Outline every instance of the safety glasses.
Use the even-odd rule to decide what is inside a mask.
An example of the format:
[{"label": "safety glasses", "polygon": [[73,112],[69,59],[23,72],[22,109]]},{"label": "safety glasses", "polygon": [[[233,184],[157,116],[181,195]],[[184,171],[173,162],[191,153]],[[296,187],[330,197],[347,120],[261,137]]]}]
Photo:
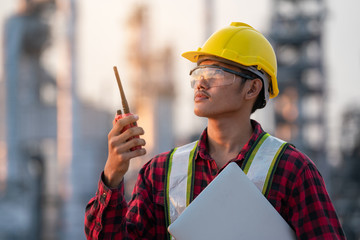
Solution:
[{"label": "safety glasses", "polygon": [[241,77],[245,80],[252,79],[254,78],[250,76],[241,72],[236,71],[221,66],[213,65],[200,65],[190,71],[190,75],[191,87],[193,88],[197,85],[199,81],[203,81],[203,83],[207,88],[215,87],[224,86],[233,84],[237,76]]}]

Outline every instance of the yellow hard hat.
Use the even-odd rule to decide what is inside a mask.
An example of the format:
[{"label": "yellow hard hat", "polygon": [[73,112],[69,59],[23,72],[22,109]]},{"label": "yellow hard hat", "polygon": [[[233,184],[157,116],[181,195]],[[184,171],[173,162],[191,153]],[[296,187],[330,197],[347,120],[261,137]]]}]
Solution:
[{"label": "yellow hard hat", "polygon": [[277,74],[277,65],[276,56],[272,46],[266,38],[259,32],[247,24],[239,22],[233,22],[230,26],[223,28],[216,32],[207,40],[203,46],[196,51],[189,51],[182,54],[183,57],[193,62],[197,62],[200,56],[207,55],[219,57],[239,64],[245,66],[255,66],[259,71],[262,70],[270,76],[269,91],[270,98],[276,97],[279,93],[276,76]]}]

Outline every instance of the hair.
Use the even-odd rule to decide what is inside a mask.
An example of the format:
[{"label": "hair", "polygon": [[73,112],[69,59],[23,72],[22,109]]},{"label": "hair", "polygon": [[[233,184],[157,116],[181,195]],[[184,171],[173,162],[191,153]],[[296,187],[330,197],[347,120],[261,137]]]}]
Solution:
[{"label": "hair", "polygon": [[257,109],[261,109],[265,107],[266,106],[266,102],[264,92],[264,86],[262,86],[262,88],[252,108],[251,113],[251,114],[255,112]]},{"label": "hair", "polygon": [[262,88],[257,97],[255,102],[254,103],[253,108],[252,106],[251,114],[255,112],[257,109],[261,109],[265,107],[266,105],[266,103],[264,91],[264,80],[255,74],[251,72],[246,70],[247,69],[240,68],[241,72],[242,72],[248,75],[253,78],[251,80],[255,79],[257,78],[261,80],[263,84],[262,87]]}]

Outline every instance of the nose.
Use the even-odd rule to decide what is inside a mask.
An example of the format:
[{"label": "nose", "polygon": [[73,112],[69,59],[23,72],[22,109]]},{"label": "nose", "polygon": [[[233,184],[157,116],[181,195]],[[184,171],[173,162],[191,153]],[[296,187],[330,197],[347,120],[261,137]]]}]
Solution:
[{"label": "nose", "polygon": [[200,79],[196,81],[194,88],[195,89],[207,89],[209,88],[208,83],[202,76]]}]

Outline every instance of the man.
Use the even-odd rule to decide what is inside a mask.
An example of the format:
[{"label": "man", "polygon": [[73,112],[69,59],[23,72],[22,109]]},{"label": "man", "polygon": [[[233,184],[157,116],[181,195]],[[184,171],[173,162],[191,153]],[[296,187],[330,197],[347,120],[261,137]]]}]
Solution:
[{"label": "man", "polygon": [[[345,239],[344,234],[326,190],[323,180],[312,161],[308,157],[292,146],[265,133],[259,123],[250,119],[250,115],[259,108],[263,108],[269,100],[278,94],[276,75],[276,58],[272,47],[263,35],[245,23],[233,23],[228,27],[224,28],[213,34],[203,46],[196,51],[187,52],[182,55],[193,62],[197,62],[197,67],[191,71],[191,84],[194,89],[194,111],[197,116],[208,118],[208,125],[197,142],[156,156],[143,166],[138,176],[131,201],[127,204],[124,199],[123,178],[128,168],[130,160],[146,153],[143,148],[130,152],[131,147],[145,145],[144,139],[131,137],[144,134],[142,127],[135,127],[122,132],[124,126],[137,121],[137,116],[126,117],[113,124],[113,128],[108,135],[109,155],[95,197],[91,199],[86,209],[85,230],[88,239],[170,239],[167,229],[168,225],[178,217],[184,209],[216,176],[229,162],[235,162],[247,172],[249,163],[253,165],[257,155],[261,156],[260,146],[265,144],[267,138],[278,144],[269,161],[271,166],[263,171],[271,173],[261,184],[266,187],[260,189],[269,201],[294,230],[298,239]],[[189,167],[185,167],[185,172],[181,173],[182,166],[177,156],[179,152],[186,152]],[[185,201],[171,191],[175,189],[186,197],[186,204],[178,204]],[[179,181],[172,181],[174,172],[181,176]],[[188,193],[182,194],[180,189],[181,183]],[[260,171],[253,174],[264,177]],[[270,144],[270,149],[276,146]]]}]

